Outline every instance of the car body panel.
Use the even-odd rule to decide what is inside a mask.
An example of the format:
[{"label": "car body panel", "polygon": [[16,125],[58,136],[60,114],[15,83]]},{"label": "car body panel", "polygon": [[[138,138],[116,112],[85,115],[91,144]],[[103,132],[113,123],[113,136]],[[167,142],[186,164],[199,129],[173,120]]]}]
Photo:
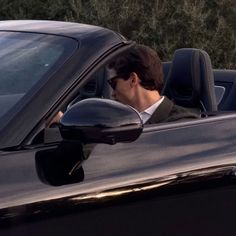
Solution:
[{"label": "car body panel", "polygon": [[[71,35],[74,35],[73,31],[79,32],[76,39],[80,41],[80,45],[70,58],[65,62],[63,66],[43,84],[39,90],[35,91],[33,95],[36,98],[33,100],[29,97],[28,105],[23,107],[13,119],[8,121],[9,125],[1,129],[1,133],[4,133],[4,139],[1,135],[0,140],[1,148],[5,148],[18,146],[35,126],[47,113],[58,100],[65,98],[65,93],[67,93],[79,82],[81,78],[93,68],[101,57],[114,49],[113,48],[125,46],[126,40],[114,32],[98,27],[91,27],[78,24],[72,24],[71,31]],[[0,31],[6,31],[6,28],[13,31],[16,30],[23,32],[25,30],[24,26],[28,28],[28,24],[33,26],[26,32],[36,32],[47,33],[47,30],[40,32],[41,28],[48,27],[54,34],[61,32],[60,36],[69,35],[69,33],[65,34],[62,33],[68,24],[61,22],[55,24],[63,27],[53,27],[54,24],[49,24],[49,22],[45,21],[38,23],[34,21],[25,21],[17,23],[10,21],[5,22],[0,24]],[[16,129],[21,129],[17,136],[12,135]],[[25,123],[25,119],[31,121],[32,125]],[[70,27],[67,27],[67,31],[70,32]],[[93,47],[87,46],[92,44]],[[32,114],[32,110],[34,110],[34,114]],[[21,31],[21,24],[23,31]],[[47,89],[51,92],[49,94]],[[83,37],[79,38],[82,34]]]},{"label": "car body panel", "polygon": [[[178,181],[192,179],[205,176],[206,180],[209,177],[227,172],[233,172],[236,161],[236,144],[228,145],[234,140],[235,132],[230,128],[235,125],[235,115],[230,120],[228,117],[224,120],[208,122],[197,124],[197,122],[187,122],[181,126],[175,125],[166,125],[165,129],[161,127],[148,128],[141,136],[138,140],[129,144],[117,144],[115,145],[101,144],[96,145],[87,161],[83,165],[85,176],[84,181],[80,183],[66,186],[60,186],[56,188],[42,183],[38,177],[35,160],[38,151],[42,151],[42,148],[23,151],[17,151],[15,154],[7,153],[1,157],[1,164],[0,179],[5,180],[1,187],[1,202],[0,206],[5,214],[1,215],[3,219],[7,219],[8,211],[12,213],[8,219],[17,217],[18,208],[26,208],[26,215],[41,214],[46,212],[39,211],[38,207],[44,207],[48,205],[63,201],[67,202],[66,207],[76,205],[84,204],[84,202],[92,202],[103,201],[103,198],[113,198],[129,194],[156,189],[165,186],[176,184]],[[216,136],[219,132],[223,135],[220,137]],[[52,213],[58,209],[52,209],[50,213]],[[10,172],[10,178],[6,178]]]}]

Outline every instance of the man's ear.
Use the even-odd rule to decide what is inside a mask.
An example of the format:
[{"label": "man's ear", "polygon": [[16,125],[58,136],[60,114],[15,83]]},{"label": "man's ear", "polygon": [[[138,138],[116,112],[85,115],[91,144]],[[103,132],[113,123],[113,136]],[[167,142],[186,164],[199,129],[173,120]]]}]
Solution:
[{"label": "man's ear", "polygon": [[138,76],[135,72],[132,72],[130,75],[131,86],[133,87],[137,85],[138,83],[139,85],[140,80]]}]

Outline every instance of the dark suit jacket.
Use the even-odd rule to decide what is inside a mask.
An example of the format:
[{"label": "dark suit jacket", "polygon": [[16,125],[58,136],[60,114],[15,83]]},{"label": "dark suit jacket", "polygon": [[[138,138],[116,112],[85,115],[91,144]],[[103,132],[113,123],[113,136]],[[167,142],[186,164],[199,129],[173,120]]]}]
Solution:
[{"label": "dark suit jacket", "polygon": [[146,123],[147,124],[153,124],[157,123],[166,122],[177,121],[181,119],[193,119],[200,118],[200,111],[198,112],[197,110],[195,111],[176,105],[170,100],[166,97],[164,97],[164,99],[162,103],[160,104],[156,110],[149,119]]}]

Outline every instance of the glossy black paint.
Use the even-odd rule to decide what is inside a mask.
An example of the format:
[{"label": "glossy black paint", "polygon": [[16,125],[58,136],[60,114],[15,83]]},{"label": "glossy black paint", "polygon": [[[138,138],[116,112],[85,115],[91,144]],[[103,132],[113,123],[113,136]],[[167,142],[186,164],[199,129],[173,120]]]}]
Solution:
[{"label": "glossy black paint", "polygon": [[[14,221],[15,227],[13,232],[16,233],[28,234],[33,233],[37,235],[53,232],[63,236],[69,231],[71,236],[80,234],[91,235],[95,233],[94,228],[88,227],[89,223],[93,225],[96,229],[96,233],[104,235],[110,235],[111,231],[115,235],[128,235],[133,234],[142,235],[146,233],[151,234],[155,232],[170,235],[178,233],[197,235],[212,235],[217,232],[234,233],[233,220],[233,216],[235,208],[234,199],[236,195],[235,180],[231,180],[224,178],[220,175],[221,169],[218,169],[215,174],[213,170],[206,170],[202,178],[205,179],[204,183],[200,183],[192,177],[183,178],[178,184],[176,180],[164,180],[158,184],[150,181],[149,185],[143,184],[137,185],[133,188],[113,189],[113,190],[95,195],[73,197],[44,202],[37,204],[30,204],[25,209],[17,207],[12,208],[12,216],[15,212]],[[2,233],[10,233],[6,230],[10,223],[10,218],[7,218],[1,221]],[[198,221],[196,225],[192,224],[186,225],[186,221],[190,222],[193,220]],[[227,205],[221,200],[226,194]],[[25,212],[24,218],[18,214],[23,211]],[[214,225],[215,221],[220,221],[222,224]],[[199,226],[205,225],[204,232]],[[203,210],[204,208],[213,209],[210,211]],[[228,217],[225,217],[226,209]]]},{"label": "glossy black paint", "polygon": [[[110,30],[100,27],[74,23],[61,22],[43,21],[4,21],[0,22],[0,31],[25,32],[59,35],[59,36],[72,38],[78,41],[79,46],[70,58],[56,71],[49,78],[45,79],[45,83],[39,86],[37,90],[32,93],[33,98],[29,96],[24,106],[20,108],[18,112],[8,123],[5,127],[1,127],[0,131],[2,134],[0,137],[0,148],[6,148],[19,146],[24,140],[32,138],[26,136],[35,135],[30,133],[37,126],[44,125],[45,119],[48,118],[49,114],[53,117],[59,101],[65,101],[66,97],[73,96],[74,90],[84,76],[89,73],[104,56],[108,56],[113,51],[126,46],[128,43],[122,36]],[[15,130],[20,131],[16,134]]]},{"label": "glossy black paint", "polygon": [[79,102],[70,107],[63,116],[60,121],[60,128],[61,134],[64,139],[71,140],[79,140],[85,143],[103,143],[114,144],[118,142],[131,142],[137,139],[142,131],[142,123],[141,119],[139,115],[134,109],[129,106],[124,105],[115,101],[110,100],[106,99],[99,99],[92,98],[90,99],[86,99]]}]

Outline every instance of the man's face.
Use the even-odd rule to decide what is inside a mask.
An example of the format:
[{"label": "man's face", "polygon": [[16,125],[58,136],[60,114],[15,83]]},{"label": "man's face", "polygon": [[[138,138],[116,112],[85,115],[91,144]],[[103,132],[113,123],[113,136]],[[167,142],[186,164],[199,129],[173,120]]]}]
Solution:
[{"label": "man's face", "polygon": [[115,100],[127,105],[129,105],[135,108],[137,107],[137,101],[138,95],[140,92],[140,88],[141,88],[140,84],[140,80],[138,76],[135,72],[131,72],[128,77],[123,77],[117,74],[116,70],[112,69],[108,69],[107,73],[108,79],[109,77],[108,82],[109,83],[113,90],[112,95]]},{"label": "man's face", "polygon": [[113,88],[112,96],[113,96],[115,100],[120,102],[124,104],[131,105],[132,105],[132,99],[133,95],[132,87],[130,84],[130,78],[126,80],[122,78],[117,77],[113,79],[112,79],[111,83]]}]

